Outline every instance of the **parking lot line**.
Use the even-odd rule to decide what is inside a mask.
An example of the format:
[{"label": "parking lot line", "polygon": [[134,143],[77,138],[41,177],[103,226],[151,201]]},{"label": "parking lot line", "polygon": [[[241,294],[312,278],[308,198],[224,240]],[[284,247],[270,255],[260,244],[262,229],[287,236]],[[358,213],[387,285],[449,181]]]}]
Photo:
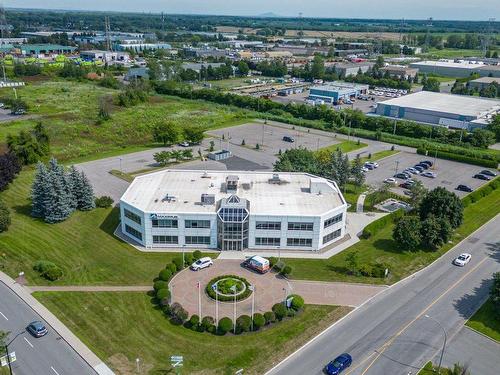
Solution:
[{"label": "parking lot line", "polygon": [[30,347],[33,348],[34,347],[26,337],[23,337],[23,338]]},{"label": "parking lot line", "polygon": [[6,318],[4,319],[8,321],[9,319],[1,312],[0,311],[0,316],[1,314],[3,318]]}]

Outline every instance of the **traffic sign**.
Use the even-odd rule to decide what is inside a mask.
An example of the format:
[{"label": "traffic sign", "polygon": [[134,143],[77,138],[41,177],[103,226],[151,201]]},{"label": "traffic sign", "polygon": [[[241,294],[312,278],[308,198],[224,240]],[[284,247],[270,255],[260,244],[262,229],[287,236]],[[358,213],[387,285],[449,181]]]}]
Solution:
[{"label": "traffic sign", "polygon": [[[6,356],[0,357],[0,363],[1,367],[7,366],[9,363],[8,358],[7,360],[7,355],[4,355]],[[11,352],[10,354],[9,352],[10,362],[11,364],[17,360],[15,352]]]}]

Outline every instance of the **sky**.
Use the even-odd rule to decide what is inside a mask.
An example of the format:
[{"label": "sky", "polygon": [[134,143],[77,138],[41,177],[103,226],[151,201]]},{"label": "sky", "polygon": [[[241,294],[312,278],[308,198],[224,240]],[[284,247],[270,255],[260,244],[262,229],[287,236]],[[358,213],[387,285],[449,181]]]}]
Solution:
[{"label": "sky", "polygon": [[139,0],[3,0],[4,7],[80,10],[151,12],[158,13],[199,14],[237,15],[252,16],[272,12],[280,16],[297,16],[301,11],[304,17],[372,18],[415,19],[425,19],[431,17],[435,19],[458,20],[487,20],[494,17],[500,20],[500,0]]}]

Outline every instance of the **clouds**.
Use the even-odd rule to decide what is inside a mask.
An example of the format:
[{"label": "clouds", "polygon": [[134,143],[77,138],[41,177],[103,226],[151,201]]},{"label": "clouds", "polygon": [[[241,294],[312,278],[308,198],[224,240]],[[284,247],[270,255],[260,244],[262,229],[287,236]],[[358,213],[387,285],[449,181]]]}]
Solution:
[{"label": "clouds", "polygon": [[284,16],[297,16],[300,11],[306,17],[376,18],[391,18],[424,19],[430,17],[437,19],[457,19],[486,20],[491,17],[496,17],[500,19],[500,8],[498,0],[483,0],[479,1],[469,0],[322,0],[207,0],[89,0],[83,2],[79,0],[52,0],[48,2],[44,0],[4,0],[4,5],[8,7],[41,8],[83,10],[157,12],[195,14],[257,15],[262,13],[271,12]]}]

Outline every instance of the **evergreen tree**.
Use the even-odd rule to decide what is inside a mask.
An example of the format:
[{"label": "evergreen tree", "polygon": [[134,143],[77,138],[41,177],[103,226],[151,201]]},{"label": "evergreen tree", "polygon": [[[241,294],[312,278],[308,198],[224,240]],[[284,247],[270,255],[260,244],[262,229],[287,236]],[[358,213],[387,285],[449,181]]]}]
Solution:
[{"label": "evergreen tree", "polygon": [[85,172],[80,172],[80,181],[81,189],[77,199],[78,203],[77,206],[79,210],[86,211],[91,210],[95,208],[95,198],[92,186],[90,182],[84,173]]},{"label": "evergreen tree", "polygon": [[359,156],[354,160],[351,170],[351,173],[354,179],[354,182],[356,186],[361,186],[364,184],[365,180],[365,174],[362,169],[363,165],[361,160]]},{"label": "evergreen tree", "polygon": [[46,214],[46,205],[48,197],[48,193],[50,189],[50,180],[49,173],[46,167],[43,163],[39,162],[37,165],[37,170],[34,181],[32,187],[31,193],[32,205],[32,209],[31,214],[33,217],[44,218]]},{"label": "evergreen tree", "polygon": [[73,200],[72,205],[75,209],[78,208],[78,201],[79,195],[80,195],[83,188],[82,186],[80,174],[73,165],[72,167],[71,165],[69,172],[67,176],[71,188],[72,202]]},{"label": "evergreen tree", "polygon": [[66,220],[74,210],[74,203],[72,203],[72,194],[69,182],[67,178],[63,167],[58,164],[56,159],[52,158],[49,164],[50,188],[48,192],[46,211],[44,219],[49,223],[57,223]]}]

